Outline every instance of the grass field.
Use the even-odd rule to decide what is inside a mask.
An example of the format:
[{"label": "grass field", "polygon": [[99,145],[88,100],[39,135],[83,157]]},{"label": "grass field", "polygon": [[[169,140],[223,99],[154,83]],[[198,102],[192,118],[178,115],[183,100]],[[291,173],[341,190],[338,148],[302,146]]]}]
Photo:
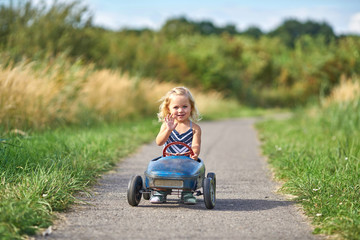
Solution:
[{"label": "grass field", "polygon": [[[344,239],[359,239],[360,233],[360,113],[360,98],[355,96],[351,99],[327,101],[323,107],[315,107],[310,109],[298,111],[290,120],[265,122],[258,124],[258,128],[261,133],[261,138],[264,143],[263,148],[265,154],[269,156],[269,162],[273,166],[277,178],[284,182],[282,191],[295,195],[297,200],[303,207],[306,213],[312,221],[315,227],[314,233],[319,233],[337,236]],[[349,94],[344,95],[347,99]]]},{"label": "grass field", "polygon": [[[16,66],[0,69],[0,239],[21,239],[51,225],[54,217],[53,212],[67,209],[69,205],[76,201],[75,194],[79,192],[86,192],[102,173],[110,169],[125,156],[135,150],[137,146],[154,139],[159,127],[156,117],[158,99],[176,85],[145,79],[140,80],[119,72],[107,70],[99,70],[77,63],[70,65],[61,58],[51,63],[22,63]],[[360,179],[360,99],[360,85],[358,80],[345,82],[318,106],[297,112],[294,118],[284,121],[265,122],[258,125],[264,143],[263,148],[275,170],[277,177],[285,182],[283,191],[295,195],[316,227],[315,233],[336,234],[346,239],[357,239],[360,234]],[[241,106],[234,100],[224,99],[222,95],[214,92],[203,93],[197,89],[192,90],[199,108],[206,121],[222,118],[262,115],[275,112],[272,110],[254,109]]]},{"label": "grass field", "polygon": [[25,135],[13,134],[8,135],[8,140],[0,142],[0,162],[1,166],[0,181],[0,239],[19,239],[24,236],[33,234],[40,228],[49,226],[53,219],[52,212],[65,210],[68,206],[76,201],[74,194],[80,191],[86,191],[96,180],[101,173],[111,168],[123,157],[134,151],[138,146],[153,139],[159,124],[150,119],[140,121],[115,125],[102,125],[97,127],[65,128],[39,133],[34,133]]}]

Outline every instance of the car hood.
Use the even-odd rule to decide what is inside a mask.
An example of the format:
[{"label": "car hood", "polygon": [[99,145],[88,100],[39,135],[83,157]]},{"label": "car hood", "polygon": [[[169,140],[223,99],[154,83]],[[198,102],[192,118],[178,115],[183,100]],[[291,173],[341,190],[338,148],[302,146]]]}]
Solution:
[{"label": "car hood", "polygon": [[158,177],[173,178],[190,178],[198,176],[201,173],[205,173],[205,167],[202,160],[200,159],[197,161],[185,156],[170,156],[168,157],[162,157],[154,159],[150,162],[146,171],[145,172],[146,176],[154,178]]}]

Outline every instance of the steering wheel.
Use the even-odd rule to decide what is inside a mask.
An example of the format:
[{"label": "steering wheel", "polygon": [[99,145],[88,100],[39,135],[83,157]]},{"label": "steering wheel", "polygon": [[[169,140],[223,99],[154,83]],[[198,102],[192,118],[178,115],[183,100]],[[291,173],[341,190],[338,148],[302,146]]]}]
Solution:
[{"label": "steering wheel", "polygon": [[[182,142],[173,142],[169,144],[164,147],[163,152],[163,157],[170,156],[180,156],[193,155],[194,153],[190,146],[189,146],[186,144]],[[169,153],[165,151],[169,148],[168,147],[172,146],[173,145],[180,145],[184,146],[189,149],[189,151],[184,153],[175,154],[173,153]]]}]

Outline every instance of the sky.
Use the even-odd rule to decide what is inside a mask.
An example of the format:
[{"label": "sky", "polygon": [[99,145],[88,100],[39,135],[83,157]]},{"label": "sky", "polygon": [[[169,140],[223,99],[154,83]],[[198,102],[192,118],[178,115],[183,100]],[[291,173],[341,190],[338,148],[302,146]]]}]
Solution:
[{"label": "sky", "polygon": [[157,30],[170,18],[179,17],[183,16],[190,20],[197,21],[209,20],[219,27],[223,27],[227,24],[234,24],[238,31],[242,31],[251,26],[256,26],[265,32],[271,31],[281,24],[287,19],[296,19],[300,21],[312,20],[318,22],[326,22],[332,27],[336,34],[347,34],[351,33],[360,35],[360,0],[249,0],[138,0],[81,0],[82,4],[88,6],[94,17],[94,24],[114,30],[119,30],[125,28],[131,28],[135,29],[146,28]]}]

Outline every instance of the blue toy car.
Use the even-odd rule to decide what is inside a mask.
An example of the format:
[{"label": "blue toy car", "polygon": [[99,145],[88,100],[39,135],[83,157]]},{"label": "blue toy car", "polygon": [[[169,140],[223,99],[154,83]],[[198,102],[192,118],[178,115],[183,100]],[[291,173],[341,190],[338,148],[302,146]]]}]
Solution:
[{"label": "blue toy car", "polygon": [[[215,173],[208,173],[205,178],[205,165],[201,159],[195,160],[185,155],[193,154],[191,147],[181,142],[174,142],[167,145],[163,150],[163,156],[151,160],[145,172],[145,182],[140,175],[133,176],[130,180],[128,185],[127,196],[128,203],[132,206],[137,206],[140,202],[142,195],[145,200],[149,200],[154,191],[158,189],[166,190],[170,192],[170,194],[176,194],[180,196],[180,194],[183,190],[192,191],[196,196],[203,195],[206,208],[211,209],[215,207],[216,197],[216,177]],[[165,150],[172,145],[185,145],[189,150],[189,152],[179,155],[172,155]],[[202,192],[198,189],[202,188]]]}]

